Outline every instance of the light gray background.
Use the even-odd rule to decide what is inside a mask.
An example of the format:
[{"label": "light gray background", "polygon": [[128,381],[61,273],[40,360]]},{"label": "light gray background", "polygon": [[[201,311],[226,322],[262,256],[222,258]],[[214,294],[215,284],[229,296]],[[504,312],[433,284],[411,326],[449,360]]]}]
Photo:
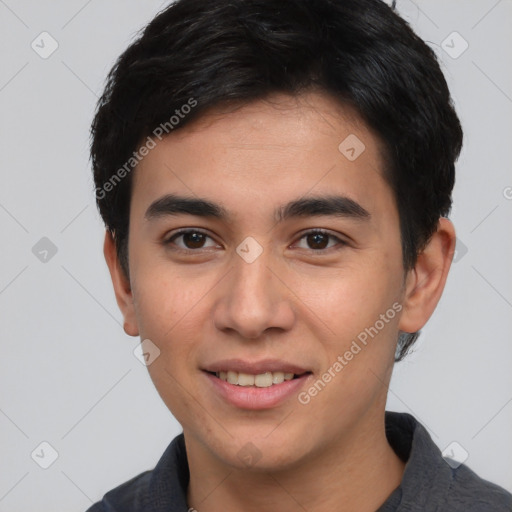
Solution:
[{"label": "light gray background", "polygon": [[[108,70],[136,33],[165,3],[154,0],[52,0],[0,0],[0,65],[1,150],[0,227],[1,231],[0,316],[0,511],[83,511],[110,489],[154,465],[180,427],[159,398],[144,367],[131,353],[139,340],[125,335],[102,253],[103,227],[95,208],[88,152],[88,131],[95,104]],[[390,388],[389,409],[411,412],[426,425],[441,450],[455,441],[469,453],[467,464],[482,476],[512,490],[512,337],[512,240],[511,233],[512,199],[511,147],[512,131],[511,1],[507,0],[436,0],[422,1],[398,0],[399,10],[440,57],[465,130],[465,145],[458,167],[453,217],[461,244],[442,300],[412,356],[397,366]],[[45,440],[58,452],[58,459],[47,469],[40,468],[30,455]],[[41,58],[30,46],[46,30],[60,45],[48,59]],[[45,235],[56,245],[57,253],[44,264],[32,253],[33,246]],[[451,32],[457,31],[470,45],[456,60],[441,47],[445,39],[456,53],[462,48]],[[40,462],[51,453],[39,448]]]}]

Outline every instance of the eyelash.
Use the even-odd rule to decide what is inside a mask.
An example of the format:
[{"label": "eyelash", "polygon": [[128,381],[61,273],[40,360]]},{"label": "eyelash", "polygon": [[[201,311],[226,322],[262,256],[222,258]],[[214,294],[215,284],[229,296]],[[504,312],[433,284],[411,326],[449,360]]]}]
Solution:
[{"label": "eyelash", "polygon": [[[305,232],[299,237],[298,242],[310,235],[314,235],[319,234],[328,236],[329,238],[337,241],[336,246],[324,248],[325,249],[305,249],[314,253],[325,253],[331,249],[338,250],[349,244],[343,240],[329,232],[321,229],[313,229]],[[185,229],[177,232],[162,242],[166,246],[170,246],[178,238],[184,235],[195,233],[201,234],[213,240],[213,238],[203,231],[199,229]],[[174,251],[188,254],[202,251],[205,248],[191,249],[184,249],[179,247],[171,249]]]}]

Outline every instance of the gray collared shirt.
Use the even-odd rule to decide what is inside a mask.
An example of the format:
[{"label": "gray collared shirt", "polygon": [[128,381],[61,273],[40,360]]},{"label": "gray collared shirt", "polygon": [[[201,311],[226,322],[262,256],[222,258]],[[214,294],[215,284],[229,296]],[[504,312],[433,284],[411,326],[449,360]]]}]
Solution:
[{"label": "gray collared shirt", "polygon": [[[512,494],[500,487],[482,479],[465,465],[448,464],[426,430],[413,416],[404,413],[386,412],[386,433],[389,443],[400,458],[406,462],[405,470],[400,486],[394,490],[377,512],[512,512]],[[187,512],[186,494],[189,476],[184,437],[181,433],[170,444],[153,470],[144,472],[107,493],[102,500],[89,508],[86,512]]]}]

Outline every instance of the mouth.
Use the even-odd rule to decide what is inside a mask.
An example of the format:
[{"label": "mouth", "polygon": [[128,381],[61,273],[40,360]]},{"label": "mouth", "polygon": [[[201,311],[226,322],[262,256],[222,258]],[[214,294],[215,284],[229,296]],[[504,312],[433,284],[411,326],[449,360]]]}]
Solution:
[{"label": "mouth", "polygon": [[240,360],[225,360],[211,365],[203,369],[203,373],[207,378],[211,392],[218,398],[239,409],[245,409],[258,410],[275,408],[292,399],[307,385],[313,377],[313,372],[298,366],[275,360],[270,360],[253,363]]},{"label": "mouth", "polygon": [[254,374],[229,370],[223,370],[225,371],[207,372],[223,381],[233,385],[249,387],[265,388],[281,384],[284,382],[299,378],[310,372],[304,372],[297,374],[291,372],[277,371],[267,371],[262,373]]}]

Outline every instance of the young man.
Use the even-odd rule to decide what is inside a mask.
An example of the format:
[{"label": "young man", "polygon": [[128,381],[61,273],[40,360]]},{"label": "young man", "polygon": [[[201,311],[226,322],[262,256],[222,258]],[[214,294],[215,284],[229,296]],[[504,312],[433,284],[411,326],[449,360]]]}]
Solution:
[{"label": "young man", "polygon": [[462,145],[462,131],[435,55],[388,6],[379,0],[179,0],[157,16],[120,58],[111,73],[92,128],[92,157],[98,205],[107,227],[104,250],[127,334],[141,337],[149,373],[164,402],[183,427],[155,467],[107,493],[90,511],[266,511],[489,511],[512,511],[512,495],[479,477],[464,465],[451,468],[422,426],[411,415],[385,412],[386,393],[395,359],[401,360],[435,309],[444,287],[455,248],[454,228],[449,220],[455,163]]}]

